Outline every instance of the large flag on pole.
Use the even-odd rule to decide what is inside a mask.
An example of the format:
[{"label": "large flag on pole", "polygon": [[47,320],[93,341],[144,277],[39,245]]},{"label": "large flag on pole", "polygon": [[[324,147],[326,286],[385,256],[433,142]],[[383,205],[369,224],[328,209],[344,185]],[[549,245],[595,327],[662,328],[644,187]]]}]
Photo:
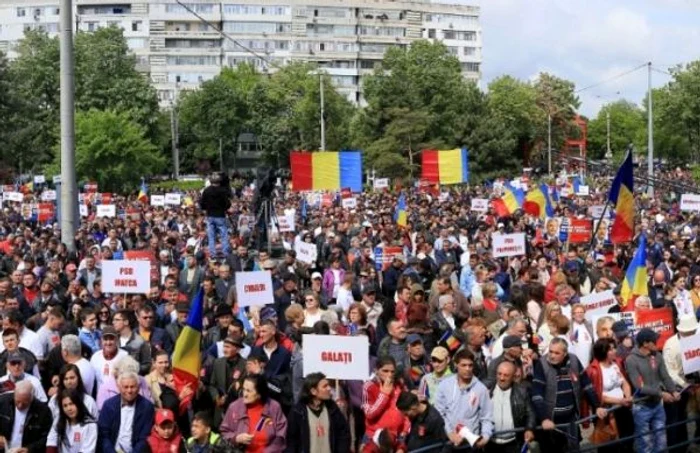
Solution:
[{"label": "large flag on pole", "polygon": [[648,295],[646,257],[646,237],[643,233],[639,239],[639,246],[634,256],[627,269],[624,280],[621,285],[620,295],[625,305],[622,307],[622,311],[634,311],[634,301],[637,297]]},{"label": "large flag on pole", "polygon": [[613,244],[629,242],[633,239],[634,231],[635,206],[633,184],[633,170],[632,155],[630,151],[617,173],[611,187],[609,195],[609,202],[615,206],[615,212],[616,216],[611,228],[610,239]]},{"label": "large flag on pole", "polygon": [[172,357],[172,366],[176,389],[178,393],[189,384],[193,392],[197,390],[200,377],[201,363],[201,345],[203,325],[203,290],[200,289],[193,301],[190,308],[185,327],[182,330],[177,340]]},{"label": "large flag on pole", "polygon": [[553,217],[554,213],[553,204],[549,195],[549,191],[547,185],[543,183],[538,188],[537,186],[531,189],[527,194],[523,207],[524,211],[529,214],[540,218]]}]

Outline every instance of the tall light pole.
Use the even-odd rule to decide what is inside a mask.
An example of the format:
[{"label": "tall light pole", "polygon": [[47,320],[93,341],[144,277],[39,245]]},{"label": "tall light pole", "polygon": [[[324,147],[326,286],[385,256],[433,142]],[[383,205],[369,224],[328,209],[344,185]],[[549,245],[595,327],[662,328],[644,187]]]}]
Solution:
[{"label": "tall light pole", "polygon": [[61,217],[60,221],[61,231],[61,240],[70,251],[75,251],[76,213],[77,205],[77,188],[75,168],[75,131],[74,66],[73,15],[72,0],[60,0],[60,122],[61,178]]},{"label": "tall light pole", "polygon": [[552,155],[551,138],[552,140],[551,133],[551,128],[552,122],[551,113],[548,113],[548,173],[551,178],[552,172]]},{"label": "tall light pole", "polygon": [[174,95],[174,99],[171,105],[171,148],[173,163],[173,179],[178,180],[180,171],[179,170],[180,165],[179,158],[179,132],[178,117],[176,109],[177,107],[179,80],[179,75],[176,80]]},{"label": "tall light pole", "polygon": [[606,122],[607,138],[606,143],[607,141],[606,158],[610,158],[612,157],[611,146],[610,125],[610,114],[609,109],[606,113]]},{"label": "tall light pole", "polygon": [[319,71],[320,85],[320,125],[321,137],[320,150],[325,152],[326,148],[325,125],[325,111],[324,92],[323,73]]},{"label": "tall light pole", "polygon": [[650,183],[648,187],[648,194],[650,197],[654,197],[654,188],[651,182],[654,171],[653,161],[654,157],[653,124],[653,117],[652,84],[652,63],[648,61],[648,175]]}]

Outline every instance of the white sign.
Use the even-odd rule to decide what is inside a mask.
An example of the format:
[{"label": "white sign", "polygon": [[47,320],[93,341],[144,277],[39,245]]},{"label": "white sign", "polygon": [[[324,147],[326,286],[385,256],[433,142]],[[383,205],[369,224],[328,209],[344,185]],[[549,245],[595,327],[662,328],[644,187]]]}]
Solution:
[{"label": "white sign", "polygon": [[60,184],[62,182],[61,175],[55,175],[53,178],[53,183],[56,184]]},{"label": "white sign", "polygon": [[691,373],[700,371],[700,335],[692,335],[692,336],[680,338],[680,348],[683,371],[686,376]]},{"label": "white sign", "polygon": [[473,198],[471,201],[471,210],[475,212],[480,212],[484,213],[488,211],[489,205],[489,201],[488,199],[478,198]]},{"label": "white sign", "polygon": [[37,184],[44,184],[45,182],[45,176],[43,175],[35,175],[33,179],[34,183]]},{"label": "white sign", "polygon": [[113,204],[109,204],[105,205],[96,205],[96,218],[104,217],[108,217],[112,218],[116,216],[116,206]]},{"label": "white sign", "polygon": [[274,303],[272,280],[270,271],[254,271],[250,272],[236,272],[235,276],[237,299],[240,307],[251,306],[261,306]]},{"label": "white sign", "polygon": [[24,199],[24,195],[20,192],[5,192],[3,195],[3,200],[5,201],[22,202]]},{"label": "white sign", "polygon": [[285,215],[283,216],[278,216],[279,232],[291,232],[295,231],[295,219],[294,215]]},{"label": "white sign", "polygon": [[579,185],[577,195],[582,196],[587,196],[590,194],[590,190],[588,185]]},{"label": "white sign", "polygon": [[83,204],[80,204],[79,207],[79,213],[81,217],[87,217],[89,214],[87,205]]},{"label": "white sign", "polygon": [[149,261],[129,260],[102,260],[102,287],[104,292],[115,294],[147,294],[150,290],[150,283],[151,265]]},{"label": "white sign", "polygon": [[150,200],[150,204],[153,206],[161,206],[159,207],[165,206],[165,196],[163,195],[151,195]]},{"label": "white sign", "polygon": [[681,196],[680,209],[683,211],[700,211],[700,195],[694,194],[682,194]]},{"label": "white sign", "polygon": [[351,197],[349,198],[343,198],[341,202],[342,207],[345,209],[356,209],[357,207],[357,201],[355,197]]},{"label": "white sign", "polygon": [[47,190],[42,193],[41,198],[44,201],[54,201],[57,199],[57,195],[55,190]]},{"label": "white sign", "polygon": [[605,207],[604,205],[595,205],[589,207],[589,212],[591,216],[592,217],[597,219],[601,217],[603,214]]},{"label": "white sign", "polygon": [[501,257],[507,257],[525,255],[526,253],[525,238],[525,233],[516,233],[512,234],[492,234],[492,252],[494,258]]},{"label": "white sign", "polygon": [[374,189],[379,189],[388,188],[389,186],[389,179],[387,178],[376,178],[374,181]]},{"label": "white sign", "polygon": [[303,375],[306,376],[312,373],[320,372],[330,379],[365,380],[369,379],[369,348],[368,337],[364,335],[355,336],[303,335],[304,348],[303,367]]},{"label": "white sign", "polygon": [[164,204],[167,205],[174,205],[179,206],[181,203],[181,195],[178,193],[167,193],[169,194],[165,194],[164,200]]},{"label": "white sign", "polygon": [[602,292],[589,294],[580,298],[580,302],[586,309],[585,317],[588,321],[592,321],[593,317],[598,315],[607,314],[609,309],[613,306],[618,304],[611,290]]},{"label": "white sign", "polygon": [[317,258],[317,248],[315,244],[302,242],[297,242],[295,245],[295,250],[297,254],[297,259],[303,263],[311,265]]}]

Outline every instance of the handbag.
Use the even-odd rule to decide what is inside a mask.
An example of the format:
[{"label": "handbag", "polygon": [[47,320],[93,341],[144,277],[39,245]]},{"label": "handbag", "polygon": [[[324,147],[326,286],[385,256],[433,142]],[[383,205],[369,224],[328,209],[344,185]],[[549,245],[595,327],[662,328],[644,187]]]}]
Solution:
[{"label": "handbag", "polygon": [[596,420],[593,432],[590,438],[591,443],[598,445],[606,443],[619,438],[619,433],[616,421],[612,414],[608,414],[605,418]]}]

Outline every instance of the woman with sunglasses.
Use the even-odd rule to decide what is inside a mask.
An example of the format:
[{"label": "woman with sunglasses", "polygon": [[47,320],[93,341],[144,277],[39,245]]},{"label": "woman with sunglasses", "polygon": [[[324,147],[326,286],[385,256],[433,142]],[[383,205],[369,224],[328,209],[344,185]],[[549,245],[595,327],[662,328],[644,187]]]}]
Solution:
[{"label": "woman with sunglasses", "polygon": [[112,326],[112,313],[110,309],[103,305],[99,307],[99,312],[98,310],[97,315],[98,329],[101,330],[108,326]]},{"label": "woman with sunglasses", "polygon": [[321,308],[318,294],[313,291],[307,291],[304,296],[304,318],[303,327],[313,327],[316,322],[321,321],[322,316],[326,311]]}]

